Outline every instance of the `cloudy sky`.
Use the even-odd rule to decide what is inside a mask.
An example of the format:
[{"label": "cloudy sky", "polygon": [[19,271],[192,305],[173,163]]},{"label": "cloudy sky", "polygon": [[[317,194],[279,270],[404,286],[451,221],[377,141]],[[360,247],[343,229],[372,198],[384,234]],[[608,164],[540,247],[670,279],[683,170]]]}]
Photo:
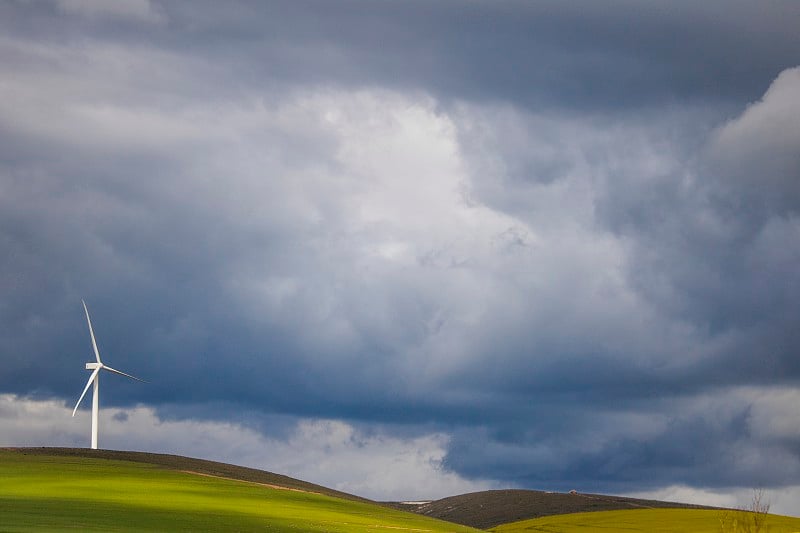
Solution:
[{"label": "cloudy sky", "polygon": [[103,375],[100,447],[177,453],[261,467],[377,499],[424,499],[499,486],[632,494],[738,505],[752,487],[764,487],[776,511],[795,514],[800,507],[800,36],[800,4],[794,1],[444,1],[165,2],[142,0],[10,0],[0,10],[0,445],[89,445],[89,410],[70,418],[93,355],[80,299],[89,305],[104,362],[150,381],[149,385]]}]

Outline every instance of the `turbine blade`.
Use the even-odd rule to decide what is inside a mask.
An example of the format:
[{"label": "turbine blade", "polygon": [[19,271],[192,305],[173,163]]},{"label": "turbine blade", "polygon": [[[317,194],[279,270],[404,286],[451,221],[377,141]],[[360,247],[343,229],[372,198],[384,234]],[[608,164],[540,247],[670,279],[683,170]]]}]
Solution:
[{"label": "turbine blade", "polygon": [[142,382],[147,383],[147,381],[141,379],[126,373],[117,370],[103,364],[102,369],[121,375],[125,376],[132,379]]},{"label": "turbine blade", "polygon": [[94,370],[89,379],[78,401],[77,402],[72,414],[73,418],[75,415],[78,407],[84,397],[92,384],[98,373],[101,367],[99,367]]},{"label": "turbine blade", "polygon": [[94,335],[92,326],[87,307],[84,300],[82,300],[90,332],[92,344],[96,358],[98,363],[102,364]]}]

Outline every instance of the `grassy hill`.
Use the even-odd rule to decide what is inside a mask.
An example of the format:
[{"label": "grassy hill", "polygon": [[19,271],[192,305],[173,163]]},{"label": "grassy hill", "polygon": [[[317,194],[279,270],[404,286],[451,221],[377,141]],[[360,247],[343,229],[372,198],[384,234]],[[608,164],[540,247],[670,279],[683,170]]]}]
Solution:
[{"label": "grassy hill", "polygon": [[521,520],[561,514],[632,509],[655,508],[712,509],[708,507],[680,503],[581,493],[574,494],[545,492],[541,491],[508,489],[484,491],[454,496],[422,504],[394,504],[399,508],[448,521],[483,529]]},{"label": "grassy hill", "polygon": [[[162,454],[62,448],[0,448],[0,531],[167,531],[380,532],[474,533],[479,530],[434,518],[463,521],[499,533],[538,532],[561,533],[584,533],[596,531],[719,533],[724,510],[691,508],[685,504],[586,494],[564,494],[517,490],[490,491],[461,495],[421,505],[404,506],[420,514],[414,514],[282,475],[227,464]],[[800,532],[800,518],[768,516],[769,533]],[[539,518],[515,521],[520,514],[527,518],[536,513]]]},{"label": "grassy hill", "polygon": [[27,455],[37,455],[71,457],[86,457],[143,463],[160,466],[168,469],[232,479],[243,481],[247,481],[318,493],[340,498],[371,503],[376,503],[370,500],[290,477],[261,470],[201,459],[174,455],[143,452],[108,450],[95,450],[83,448],[71,448],[44,447],[40,448],[0,448],[0,450],[14,451]]},{"label": "grassy hill", "polygon": [[[559,533],[583,533],[621,531],[628,533],[676,533],[680,532],[703,533],[720,533],[720,531],[738,531],[730,527],[726,530],[721,529],[720,519],[726,511],[718,510],[676,509],[642,509],[638,510],[609,511],[558,515],[522,521],[499,526],[489,530],[496,533],[526,533],[536,532]],[[787,533],[800,532],[800,518],[795,518],[772,515],[768,515],[763,531],[773,533]],[[750,531],[739,527],[738,532]]]},{"label": "grassy hill", "polygon": [[[215,463],[162,455],[83,450],[21,449],[2,449],[0,453],[0,529],[4,531],[172,531],[383,532],[415,531],[465,533],[477,531],[470,528],[388,508],[348,495],[282,476]],[[237,473],[251,479],[244,481],[229,478]]]}]

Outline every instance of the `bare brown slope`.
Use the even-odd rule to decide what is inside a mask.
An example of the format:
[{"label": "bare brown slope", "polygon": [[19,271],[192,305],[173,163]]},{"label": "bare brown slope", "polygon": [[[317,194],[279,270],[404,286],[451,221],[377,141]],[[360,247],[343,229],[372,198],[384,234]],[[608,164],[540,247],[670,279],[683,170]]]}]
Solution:
[{"label": "bare brown slope", "polygon": [[409,504],[395,503],[391,506],[436,518],[481,529],[487,529],[501,524],[552,515],[582,512],[647,508],[679,508],[712,509],[708,507],[687,504],[611,496],[576,493],[556,493],[528,490],[509,489],[485,491],[450,497],[423,504]]},{"label": "bare brown slope", "polygon": [[146,463],[170,469],[269,485],[290,489],[317,493],[339,498],[370,503],[377,503],[367,499],[282,475],[260,470],[228,464],[205,460],[173,455],[129,451],[97,450],[78,448],[58,448],[52,447],[30,448],[16,448],[2,448],[2,449],[30,455],[85,457]]}]

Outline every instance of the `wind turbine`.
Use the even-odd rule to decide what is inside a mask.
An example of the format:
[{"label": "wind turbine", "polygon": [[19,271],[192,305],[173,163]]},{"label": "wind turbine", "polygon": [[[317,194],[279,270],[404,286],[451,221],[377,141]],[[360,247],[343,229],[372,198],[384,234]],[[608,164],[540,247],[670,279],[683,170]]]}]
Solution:
[{"label": "wind turbine", "polygon": [[100,357],[92,327],[87,307],[84,300],[82,300],[90,333],[93,349],[97,361],[86,363],[86,369],[93,371],[73,411],[72,416],[74,417],[78,407],[92,384],[93,384],[92,421],[91,449],[97,449],[98,439],[99,392],[99,374],[101,369],[124,376],[138,381],[145,382],[145,381],[136,377],[114,369],[102,363]]}]

